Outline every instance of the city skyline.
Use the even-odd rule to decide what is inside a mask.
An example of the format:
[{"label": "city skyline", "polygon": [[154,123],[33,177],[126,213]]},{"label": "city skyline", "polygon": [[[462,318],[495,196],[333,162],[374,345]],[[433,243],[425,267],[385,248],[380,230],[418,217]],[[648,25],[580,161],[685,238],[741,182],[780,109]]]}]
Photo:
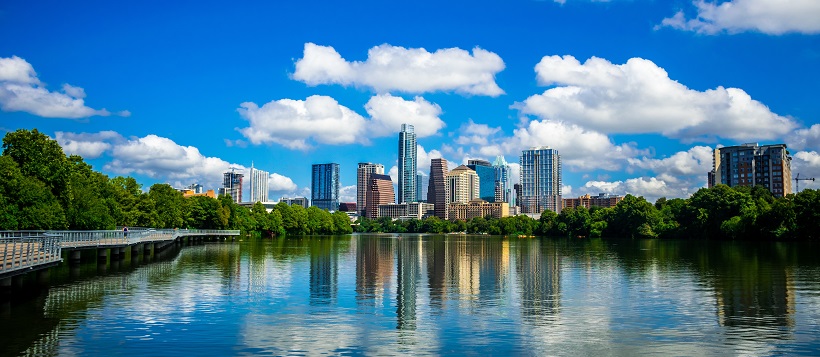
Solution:
[{"label": "city skyline", "polygon": [[[220,188],[224,171],[249,169],[250,163],[268,172],[269,197],[311,197],[310,164],[332,162],[340,164],[340,201],[356,202],[357,162],[381,162],[385,173],[398,183],[399,153],[394,149],[402,124],[414,125],[418,171],[428,175],[431,158],[445,158],[452,169],[474,159],[492,162],[501,154],[509,164],[509,186],[519,183],[521,151],[534,146],[549,146],[562,152],[564,197],[603,193],[640,195],[652,201],[660,197],[686,197],[706,185],[715,148],[755,143],[762,145],[787,144],[794,176],[820,178],[820,78],[820,6],[810,2],[776,2],[769,0],[731,0],[720,5],[692,0],[669,2],[567,0],[469,4],[420,2],[401,6],[366,1],[353,4],[260,3],[239,5],[204,2],[195,7],[166,3],[160,12],[151,4],[49,2],[48,6],[17,0],[0,3],[0,32],[7,34],[0,45],[0,132],[35,128],[57,140],[68,154],[82,155],[94,168],[110,176],[133,176],[145,189],[158,182],[181,188],[196,182],[208,188]],[[820,181],[805,181],[799,188],[820,188]]]}]

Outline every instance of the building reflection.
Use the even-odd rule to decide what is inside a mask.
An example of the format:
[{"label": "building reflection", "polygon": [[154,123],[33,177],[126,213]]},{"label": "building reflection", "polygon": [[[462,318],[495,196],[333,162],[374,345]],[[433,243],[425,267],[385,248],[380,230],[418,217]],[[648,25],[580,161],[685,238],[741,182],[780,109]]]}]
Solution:
[{"label": "building reflection", "polygon": [[[718,274],[714,283],[717,319],[720,325],[731,328],[749,328],[753,327],[758,331],[769,331],[773,334],[767,337],[778,339],[786,332],[781,327],[794,328],[795,296],[793,274],[784,267],[767,266],[761,267],[757,264],[749,264],[754,267],[739,268],[734,271]],[[769,329],[760,329],[760,327],[773,327]]]},{"label": "building reflection", "polygon": [[356,261],[356,298],[359,305],[374,305],[383,299],[390,286],[392,277],[394,256],[394,243],[395,239],[385,239],[381,237],[369,236],[359,236],[357,240]]},{"label": "building reflection", "polygon": [[481,257],[479,269],[479,302],[482,304],[496,304],[505,297],[504,293],[508,288],[508,284],[507,279],[509,275],[510,253],[510,244],[509,240],[494,240],[482,240],[474,253],[477,256]]},{"label": "building reflection", "polygon": [[435,236],[426,242],[426,249],[425,249],[427,260],[426,264],[429,294],[430,296],[430,305],[434,308],[433,312],[439,312],[446,298],[446,271],[445,267],[447,263],[447,242],[443,237]]},{"label": "building reflection", "polygon": [[421,270],[422,240],[418,237],[410,237],[408,236],[398,241],[396,254],[397,262],[397,293],[396,300],[397,328],[401,330],[415,330],[417,325],[416,316],[418,294],[417,284],[420,280]]},{"label": "building reflection", "polygon": [[336,249],[337,245],[334,239],[330,238],[318,239],[313,239],[309,242],[310,264],[310,300],[311,304],[334,304],[337,298],[338,282],[338,253]]},{"label": "building reflection", "polygon": [[516,273],[518,281],[521,301],[521,311],[524,321],[537,324],[542,323],[546,317],[548,322],[559,312],[560,304],[560,257],[554,246],[549,246],[550,241],[543,243],[539,240],[518,240],[519,248],[516,252]]}]

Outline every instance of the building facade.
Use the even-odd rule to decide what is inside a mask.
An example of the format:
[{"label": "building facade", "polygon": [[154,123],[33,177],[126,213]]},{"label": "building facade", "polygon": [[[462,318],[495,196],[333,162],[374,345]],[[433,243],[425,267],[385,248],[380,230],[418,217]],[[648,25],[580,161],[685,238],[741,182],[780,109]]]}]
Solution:
[{"label": "building facade", "polygon": [[242,194],[243,180],[244,174],[233,171],[223,173],[223,187],[219,191],[219,195],[229,195],[233,201],[237,203],[241,202],[242,198]]},{"label": "building facade", "polygon": [[357,170],[357,208],[359,216],[365,216],[367,211],[366,207],[368,187],[370,180],[371,174],[384,174],[384,167],[382,164],[368,163],[359,163]]},{"label": "building facade", "polygon": [[300,197],[290,198],[282,197],[279,202],[283,202],[289,205],[289,206],[298,205],[303,207],[306,208],[310,207],[310,203],[307,197]]},{"label": "building facade", "polygon": [[255,169],[252,162],[250,170],[250,202],[268,202],[268,181],[269,173],[266,171]]},{"label": "building facade", "polygon": [[335,163],[329,163],[325,164],[316,164],[312,165],[311,197],[312,205],[324,210],[333,211],[338,210],[339,204],[339,193],[340,189],[339,174],[339,165]]},{"label": "building facade", "polygon": [[740,186],[751,186],[760,185],[766,187],[774,196],[783,197],[792,193],[791,156],[785,144],[778,144],[761,146],[756,143],[749,143],[744,145],[724,147],[715,149],[715,154],[713,158],[713,169],[708,176],[710,185],[724,184],[731,187]]},{"label": "building facade", "polygon": [[449,195],[447,188],[447,177],[448,171],[447,160],[442,158],[431,159],[427,199],[428,203],[434,204],[434,215],[439,218],[447,220],[447,208]]},{"label": "building facade", "polygon": [[471,159],[466,166],[475,171],[479,178],[479,198],[488,202],[495,202],[495,197],[496,170],[488,161],[482,160],[477,160]]},{"label": "building facade", "polygon": [[509,166],[504,157],[500,155],[496,157],[492,167],[495,169],[496,177],[496,182],[500,184],[501,196],[501,200],[496,200],[496,202],[506,202],[510,203],[510,206],[514,206],[514,198],[510,196],[512,196],[512,188],[510,185],[509,176]]},{"label": "building facade", "polygon": [[414,132],[414,126],[409,124],[402,124],[398,142],[398,192],[397,203],[416,202],[417,149],[416,136]]},{"label": "building facade", "polygon": [[562,184],[560,155],[557,150],[546,147],[534,147],[527,150],[523,150],[520,160],[521,173],[520,177],[521,189],[521,199],[518,203],[524,214],[540,214],[545,210],[551,210],[560,214],[562,204],[561,197]]},{"label": "building facade", "polygon": [[419,202],[426,202],[429,183],[429,176],[418,172],[416,179],[416,200]]},{"label": "building facade", "polygon": [[434,208],[432,204],[421,202],[416,202],[413,203],[383,204],[379,206],[379,217],[389,217],[392,219],[407,220],[412,219],[416,219],[420,220],[428,216],[433,214]]},{"label": "building facade", "polygon": [[622,196],[613,195],[605,193],[601,193],[597,196],[591,196],[588,194],[576,198],[562,199],[562,209],[571,208],[584,207],[588,209],[594,206],[598,207],[611,208],[616,206],[623,198]]},{"label": "building facade", "polygon": [[448,200],[450,204],[459,203],[467,203],[475,199],[479,198],[480,183],[479,178],[475,171],[464,165],[461,165],[448,173],[447,178]]},{"label": "building facade", "polygon": [[389,175],[377,174],[371,174],[370,183],[368,186],[367,199],[366,205],[367,209],[366,216],[371,219],[375,219],[379,217],[379,206],[385,204],[390,204],[395,203],[395,195],[392,180]]},{"label": "building facade", "polygon": [[505,202],[487,202],[480,199],[476,199],[466,203],[451,203],[448,209],[448,215],[450,220],[467,220],[479,217],[489,217],[498,218],[507,217],[510,215],[509,204]]}]

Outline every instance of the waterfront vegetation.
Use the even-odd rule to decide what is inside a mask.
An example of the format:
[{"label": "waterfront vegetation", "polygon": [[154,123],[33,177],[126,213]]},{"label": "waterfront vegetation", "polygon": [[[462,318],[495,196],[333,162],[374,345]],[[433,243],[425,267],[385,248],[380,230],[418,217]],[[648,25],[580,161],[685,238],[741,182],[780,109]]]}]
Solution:
[{"label": "waterfront vegetation", "polygon": [[475,218],[468,221],[448,221],[433,217],[418,220],[394,221],[387,217],[374,220],[361,218],[352,225],[344,212],[331,213],[314,207],[306,208],[279,203],[268,213],[260,202],[250,208],[239,206],[227,195],[214,198],[199,196],[187,198],[167,184],[153,184],[146,193],[133,177],[110,177],[94,170],[78,155],[66,156],[58,143],[36,130],[20,130],[5,134],[0,165],[0,229],[9,230],[37,229],[113,229],[117,226],[167,228],[239,229],[244,232],[269,236],[327,234],[347,234],[353,232],[428,233],[445,233],[456,232],[536,236],[781,240],[820,239],[820,191],[809,189],[783,197],[775,197],[764,187],[730,187],[723,185],[699,190],[689,198],[659,199],[653,204],[642,197],[627,195],[615,208],[565,209],[559,214],[547,210],[537,219],[521,216],[498,218]]}]

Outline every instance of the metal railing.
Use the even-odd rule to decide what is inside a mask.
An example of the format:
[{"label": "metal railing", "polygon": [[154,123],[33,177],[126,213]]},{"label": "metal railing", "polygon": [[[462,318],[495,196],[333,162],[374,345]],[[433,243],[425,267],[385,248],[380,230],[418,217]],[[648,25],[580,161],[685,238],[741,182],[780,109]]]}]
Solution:
[{"label": "metal railing", "polygon": [[45,233],[37,236],[30,235],[0,238],[0,273],[7,273],[18,270],[40,265],[59,262],[61,261],[61,236],[49,233]]}]

